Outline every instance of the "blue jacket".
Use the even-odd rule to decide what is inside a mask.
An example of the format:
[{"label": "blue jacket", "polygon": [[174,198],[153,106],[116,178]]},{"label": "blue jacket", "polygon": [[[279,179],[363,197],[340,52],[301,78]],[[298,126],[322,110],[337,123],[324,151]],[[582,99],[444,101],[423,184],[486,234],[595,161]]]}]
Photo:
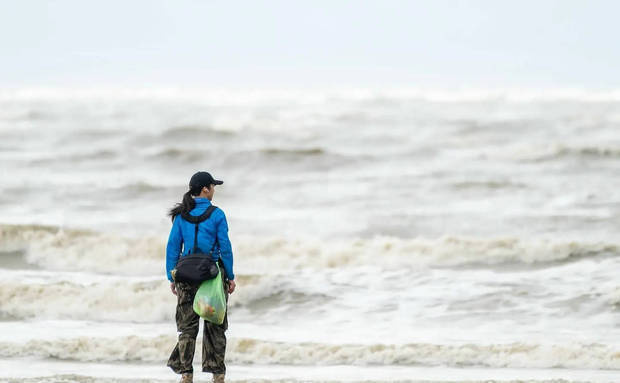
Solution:
[{"label": "blue jacket", "polygon": [[[215,248],[213,253],[214,261],[221,257],[224,264],[226,274],[229,280],[233,280],[235,276],[233,272],[233,257],[231,244],[228,235],[228,224],[224,213],[220,208],[216,208],[208,219],[199,224],[197,247],[206,253],[212,248],[217,234],[217,239],[218,243]],[[175,267],[180,256],[184,256],[188,254],[193,247],[194,241],[195,225],[185,220],[182,217],[178,216],[174,219],[167,244],[166,255],[166,267],[167,277],[172,283],[171,270]],[[196,206],[190,211],[190,215],[195,216],[201,215],[212,204],[207,198],[195,198]]]}]

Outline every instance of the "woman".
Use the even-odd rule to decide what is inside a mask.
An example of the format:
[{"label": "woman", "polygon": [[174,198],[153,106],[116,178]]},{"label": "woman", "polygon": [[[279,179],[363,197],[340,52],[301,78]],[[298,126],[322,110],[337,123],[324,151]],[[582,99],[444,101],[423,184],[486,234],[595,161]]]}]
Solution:
[{"label": "woman", "polygon": [[[199,317],[192,309],[194,296],[198,287],[182,282],[174,282],[170,273],[175,267],[180,256],[186,256],[193,246],[194,241],[195,225],[182,218],[181,214],[188,212],[193,216],[199,216],[210,206],[215,192],[215,185],[221,185],[224,181],[216,180],[207,172],[198,172],[191,177],[188,190],[184,195],[182,201],[170,210],[169,214],[173,221],[166,252],[166,271],[172,293],[177,296],[176,319],[177,329],[179,333],[178,342],[173,351],[167,364],[175,372],[182,375],[181,383],[193,383],[193,370],[192,363],[194,355],[196,338],[199,330]],[[217,207],[206,221],[199,223],[198,230],[197,247],[201,249],[214,249],[213,254],[215,260],[219,260],[227,300],[229,294],[234,292],[236,286],[234,281],[232,248],[228,236],[228,226],[224,212]],[[213,373],[213,382],[223,383],[226,369],[224,361],[226,344],[225,332],[228,326],[227,313],[221,326],[204,321],[202,356],[202,371]]]}]

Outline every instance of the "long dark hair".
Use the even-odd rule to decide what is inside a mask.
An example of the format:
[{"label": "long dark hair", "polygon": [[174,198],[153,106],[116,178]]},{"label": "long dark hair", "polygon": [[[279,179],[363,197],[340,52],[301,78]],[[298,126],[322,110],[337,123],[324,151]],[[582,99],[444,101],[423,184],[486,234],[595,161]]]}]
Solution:
[{"label": "long dark hair", "polygon": [[184,194],[181,203],[177,203],[173,208],[171,208],[168,214],[171,218],[172,222],[174,219],[177,215],[185,213],[189,213],[195,206],[195,202],[192,196],[196,196],[200,195],[202,188],[201,186],[191,188]]}]

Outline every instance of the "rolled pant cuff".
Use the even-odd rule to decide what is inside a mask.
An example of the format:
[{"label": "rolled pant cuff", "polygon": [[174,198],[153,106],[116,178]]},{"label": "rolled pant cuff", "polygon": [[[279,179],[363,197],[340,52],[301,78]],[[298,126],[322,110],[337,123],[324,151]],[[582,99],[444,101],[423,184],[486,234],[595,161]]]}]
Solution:
[{"label": "rolled pant cuff", "polygon": [[204,372],[216,374],[224,374],[226,373],[226,369],[220,370],[214,370],[204,367],[203,367],[202,371]]}]

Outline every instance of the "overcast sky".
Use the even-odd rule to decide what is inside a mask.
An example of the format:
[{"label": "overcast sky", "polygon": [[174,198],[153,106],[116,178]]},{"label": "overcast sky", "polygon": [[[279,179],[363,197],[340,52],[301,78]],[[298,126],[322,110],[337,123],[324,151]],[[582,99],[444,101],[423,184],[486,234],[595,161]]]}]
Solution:
[{"label": "overcast sky", "polygon": [[322,86],[326,85],[432,87],[570,87],[603,89],[620,88],[620,21],[620,2],[588,0],[486,1],[391,1],[387,0],[365,1],[342,0],[286,1],[176,1],[0,0],[0,87],[117,85],[154,86],[196,85],[201,86]]}]

